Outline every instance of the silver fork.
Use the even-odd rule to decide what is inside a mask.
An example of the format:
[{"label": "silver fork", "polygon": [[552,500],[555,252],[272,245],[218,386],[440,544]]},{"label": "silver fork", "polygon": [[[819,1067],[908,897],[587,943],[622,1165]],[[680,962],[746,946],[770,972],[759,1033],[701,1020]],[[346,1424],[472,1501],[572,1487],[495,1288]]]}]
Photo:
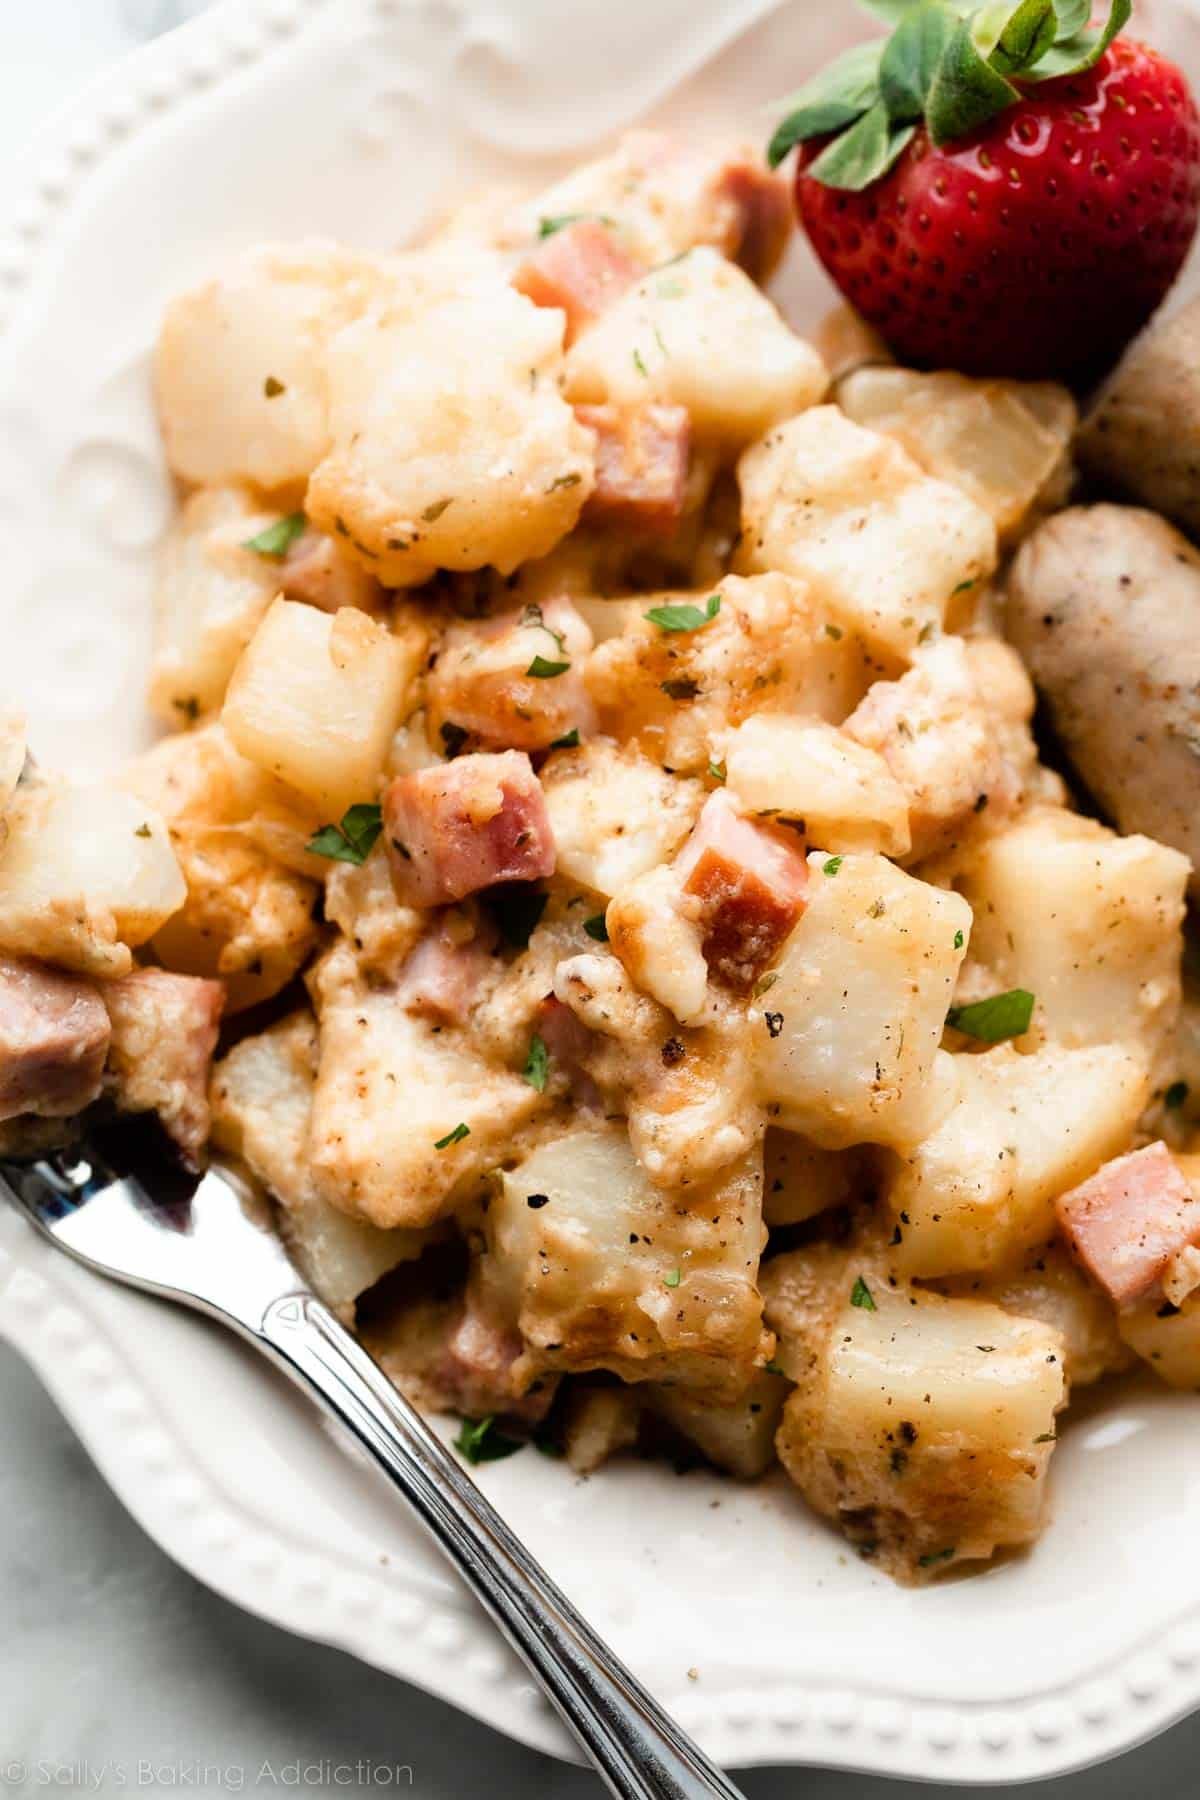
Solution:
[{"label": "silver fork", "polygon": [[68,1150],[28,1162],[0,1161],[0,1187],[50,1242],[98,1273],[198,1310],[229,1326],[264,1353],[353,1436],[399,1493],[520,1655],[618,1800],[743,1800],[739,1791],[685,1734],[607,1647],[517,1539],[465,1471],[356,1341],[306,1286],[277,1235],[235,1178],[215,1167],[200,1177],[184,1173],[152,1126],[123,1124],[93,1131]]}]

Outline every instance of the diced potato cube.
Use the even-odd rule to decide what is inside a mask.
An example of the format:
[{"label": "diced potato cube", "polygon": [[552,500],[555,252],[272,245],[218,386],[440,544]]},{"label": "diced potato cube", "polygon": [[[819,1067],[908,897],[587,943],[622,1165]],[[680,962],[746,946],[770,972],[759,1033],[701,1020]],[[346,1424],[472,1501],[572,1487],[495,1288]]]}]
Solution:
[{"label": "diced potato cube", "polygon": [[0,849],[0,949],[31,955],[92,976],[121,977],[132,969],[130,949],[146,942],[184,903],[187,889],[163,819],[140,799],[119,790],[34,781],[17,788],[4,816],[5,833]]},{"label": "diced potato cube", "polygon": [[1020,986],[1037,995],[1038,1021],[1050,1039],[1071,1045],[1123,1041],[1140,1044],[1152,1057],[1179,1010],[1181,934],[1189,866],[1186,857],[1143,836],[1119,837],[1096,822],[1061,809],[1038,808],[982,843],[959,885],[976,915],[971,949],[1001,989]]},{"label": "diced potato cube", "polygon": [[518,1312],[532,1367],[575,1372],[606,1368],[630,1381],[670,1379],[686,1387],[736,1393],[751,1376],[761,1345],[761,1306],[755,1281],[763,1235],[760,1207],[761,1165],[753,1153],[712,1183],[682,1195],[655,1187],[634,1156],[623,1125],[580,1125],[545,1141],[514,1170],[504,1174],[486,1215],[489,1275],[497,1290]]},{"label": "diced potato cube", "polygon": [[738,467],[743,499],[743,535],[738,557],[744,570],[779,570],[807,581],[841,625],[857,629],[878,651],[903,659],[942,625],[955,591],[992,573],[997,563],[996,530],[989,515],[956,488],[927,476],[894,440],[855,425],[836,407],[815,408],[773,430],[745,453]]},{"label": "diced potato cube", "polygon": [[1118,1316],[1104,1294],[1087,1279],[1071,1256],[1057,1243],[1033,1249],[1013,1272],[996,1276],[987,1272],[940,1281],[937,1289],[950,1297],[983,1299],[1021,1318],[1035,1319],[1059,1332],[1064,1342],[1066,1379],[1072,1390],[1128,1368],[1134,1358],[1120,1335]]},{"label": "diced potato cube", "polygon": [[254,763],[301,791],[337,820],[349,805],[375,797],[392,735],[408,705],[418,665],[415,640],[392,637],[385,628],[355,609],[343,609],[331,616],[303,604],[276,599],[233,673],[221,720],[235,746]]},{"label": "diced potato cube", "polygon": [[745,721],[728,740],[725,753],[728,791],[746,812],[771,813],[802,821],[809,841],[829,851],[878,852],[890,857],[904,856],[910,847],[907,799],[883,758],[827,723],[788,716],[757,715]]},{"label": "diced potato cube", "polygon": [[[437,658],[426,679],[426,707],[431,738],[445,746],[463,743],[463,733],[475,748],[543,750],[573,730],[587,732],[592,724],[592,709],[586,694],[583,671],[594,642],[588,626],[569,600],[557,596],[544,607],[532,605],[483,620],[474,619],[450,626],[438,645]],[[529,674],[540,660],[569,665],[552,679]]]},{"label": "diced potato cube", "polygon": [[320,1019],[320,1057],[311,1128],[311,1164],[317,1193],[340,1210],[384,1229],[430,1226],[479,1189],[488,1173],[511,1154],[523,1128],[546,1104],[542,1095],[518,1076],[488,1068],[458,1033],[437,1029],[405,1012],[388,991],[363,993],[354,987],[323,1006]]},{"label": "diced potato cube", "polygon": [[1200,1392],[1200,1292],[1193,1292],[1179,1307],[1161,1299],[1146,1303],[1117,1316],[1117,1327],[1123,1340],[1167,1386],[1191,1393]]},{"label": "diced potato cube", "polygon": [[565,392],[575,403],[608,403],[629,407],[652,403],[681,405],[689,412],[695,437],[735,452],[775,424],[820,401],[829,382],[824,366],[812,347],[794,334],[750,279],[713,249],[701,247],[664,270],[655,270],[620,297],[568,352]]},{"label": "diced potato cube", "polygon": [[974,379],[952,372],[925,373],[876,366],[859,369],[838,385],[837,402],[856,423],[895,438],[927,473],[956,486],[991,515],[1001,536],[1010,542],[1037,508],[1064,486],[1064,467],[1079,416],[1070,392],[1057,384]]},{"label": "diced potato cube", "polygon": [[744,1480],[754,1480],[766,1472],[775,1461],[774,1440],[790,1385],[779,1375],[764,1371],[757,1372],[739,1397],[719,1401],[673,1386],[655,1384],[645,1393],[648,1406],[681,1436],[695,1446],[710,1463]]},{"label": "diced potato cube", "polygon": [[913,862],[958,843],[975,818],[986,811],[982,825],[991,827],[1017,804],[1037,755],[1028,727],[1034,704],[1033,690],[1018,663],[1013,681],[1008,648],[994,639],[975,639],[969,649],[961,638],[947,636],[915,653],[912,665],[898,681],[876,682],[844,726],[845,734],[882,755],[907,800]]},{"label": "diced potato cube", "polygon": [[603,728],[623,737],[638,732],[650,753],[672,769],[690,773],[705,772],[729,730],[754,714],[809,714],[838,724],[856,705],[881,667],[871,667],[860,637],[832,622],[831,613],[803,584],[776,573],[748,578],[727,575],[719,584],[720,605],[699,630],[670,632],[645,615],[662,606],[687,604],[706,616],[712,595],[666,594],[650,598],[627,618],[622,634],[601,644],[589,660],[586,677]]},{"label": "diced potato cube", "polygon": [[783,1465],[812,1506],[836,1524],[870,1557],[901,1579],[918,1580],[942,1571],[952,1563],[989,1557],[999,1548],[1030,1542],[1043,1524],[1045,1476],[1055,1437],[1055,1415],[1065,1402],[1062,1338],[1052,1329],[979,1301],[953,1300],[854,1280],[851,1263],[844,1271],[841,1304],[786,1410],[776,1443]]},{"label": "diced potato cube", "polygon": [[542,783],[557,853],[557,873],[607,898],[671,857],[691,831],[705,796],[701,784],[671,775],[635,750],[595,740],[577,749],[554,754],[543,767]]},{"label": "diced potato cube", "polygon": [[638,1438],[642,1407],[641,1395],[631,1387],[578,1387],[570,1398],[563,1432],[566,1461],[575,1474],[586,1475],[596,1472],[615,1455],[633,1446]]},{"label": "diced potato cube", "polygon": [[154,936],[154,949],[165,966],[182,973],[220,978],[225,984],[227,1013],[272,997],[293,977],[315,943],[317,929],[312,914],[318,888],[304,871],[324,874],[326,866],[304,848],[320,820],[315,808],[239,754],[216,722],[199,730],[166,738],[125,769],[121,784],[164,816],[187,887],[186,902]]},{"label": "diced potato cube", "polygon": [[949,1101],[938,1067],[939,1045],[972,917],[961,898],[909,877],[881,856],[819,857],[810,857],[809,906],[784,947],[775,982],[761,998],[762,1030],[755,1035],[759,1081],[775,1122],[832,1149],[862,1142],[910,1146],[933,1130]]},{"label": "diced potato cube", "polygon": [[242,254],[221,277],[175,299],[167,309],[157,351],[154,377],[170,467],[186,481],[201,484],[247,481],[269,490],[304,481],[324,454],[329,441],[325,356],[330,337],[359,313],[385,278],[383,265],[322,241],[259,247]]},{"label": "diced potato cube", "polygon": [[200,490],[188,499],[168,538],[159,573],[156,604],[155,648],[150,681],[149,702],[160,718],[177,728],[219,706],[236,662],[257,629],[279,585],[279,564],[247,548],[247,541],[279,515],[263,512],[243,489]]},{"label": "diced potato cube", "polygon": [[771,1128],[766,1135],[764,1155],[764,1218],[770,1228],[802,1223],[834,1207],[844,1205],[866,1190],[868,1185],[861,1152],[825,1150],[793,1133]]},{"label": "diced potato cube", "polygon": [[211,1091],[213,1144],[242,1162],[283,1208],[282,1232],[298,1264],[320,1297],[343,1317],[352,1317],[354,1301],[393,1267],[418,1257],[429,1241],[426,1233],[408,1230],[384,1231],[350,1218],[324,1201],[315,1190],[309,1166],[309,1130],[317,1062],[317,1026],[310,1013],[300,1010],[261,1034],[240,1041],[215,1068]]},{"label": "diced potato cube", "polygon": [[491,565],[507,575],[527,559],[545,555],[573,528],[593,485],[592,439],[563,399],[558,383],[564,315],[537,307],[509,285],[495,259],[462,250],[404,258],[386,303],[339,334],[328,355],[332,447],[310,481],[306,506],[313,521],[348,544],[387,587],[420,585],[437,569],[472,570]]},{"label": "diced potato cube", "polygon": [[621,889],[609,905],[606,916],[609,938],[613,949],[636,984],[684,1023],[699,1022],[707,1003],[708,967],[704,952],[704,934],[696,919],[688,915],[688,903],[675,870],[665,865],[643,874]]},{"label": "diced potato cube", "polygon": [[958,1100],[944,1121],[894,1168],[885,1183],[886,1202],[900,1226],[902,1241],[895,1251],[896,1261],[912,1275],[929,1276],[1011,1267],[1031,1248],[1050,1240],[1055,1230],[1054,1200],[1127,1146],[1150,1087],[1141,1060],[1123,1046],[1102,1045],[1070,1050],[1052,1044],[1024,1057],[1006,1044],[983,1054],[955,1056]]}]

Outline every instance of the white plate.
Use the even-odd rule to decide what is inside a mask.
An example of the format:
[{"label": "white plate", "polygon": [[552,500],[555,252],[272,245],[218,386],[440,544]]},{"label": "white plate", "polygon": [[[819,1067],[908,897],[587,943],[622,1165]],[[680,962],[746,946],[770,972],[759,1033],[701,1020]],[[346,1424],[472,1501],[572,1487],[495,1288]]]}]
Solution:
[{"label": "white plate", "polygon": [[[775,96],[859,29],[847,9],[803,0],[421,0],[231,0],[181,32],[136,54],[51,123],[0,208],[0,614],[6,678],[30,706],[40,755],[77,772],[101,772],[142,741],[150,568],[172,500],[150,408],[147,353],[164,300],[239,244],[318,231],[377,246],[401,239],[449,197],[482,179],[537,179],[651,112],[706,130],[725,122],[764,136]],[[1054,1524],[1035,1552],[974,1579],[907,1593],[871,1572],[803,1511],[782,1482],[748,1490],[712,1477],[632,1464],[585,1483],[531,1452],[481,1472],[485,1487],[571,1594],[710,1750],[727,1763],[810,1762],[961,1781],[1010,1780],[1054,1773],[1128,1747],[1200,1702],[1200,1563],[1195,1554],[1200,1445],[1194,1400],[1134,1387],[1071,1420],[1054,1464]],[[0,1331],[30,1356],[113,1486],[145,1528],[192,1573],[248,1608],[410,1679],[527,1743],[570,1754],[550,1712],[393,1503],[341,1453],[270,1371],[205,1324],[83,1276],[0,1212]],[[1145,26],[1200,74],[1200,21],[1164,0]],[[821,304],[821,280],[797,257],[787,287],[796,316]]]}]

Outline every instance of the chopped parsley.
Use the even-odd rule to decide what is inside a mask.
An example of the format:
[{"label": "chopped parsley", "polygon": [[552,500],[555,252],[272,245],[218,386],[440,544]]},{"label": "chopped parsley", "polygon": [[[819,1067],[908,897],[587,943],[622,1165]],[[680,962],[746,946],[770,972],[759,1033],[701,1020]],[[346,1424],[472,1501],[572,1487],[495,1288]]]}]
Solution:
[{"label": "chopped parsley", "polygon": [[577,747],[580,743],[580,734],[578,728],[572,728],[569,732],[551,742],[549,749],[563,749]]},{"label": "chopped parsley", "polygon": [[843,859],[840,855],[836,855],[827,859],[822,866],[824,874],[829,877],[835,877],[838,873],[842,865]]},{"label": "chopped parsley", "polygon": [[876,1304],[865,1280],[861,1274],[856,1277],[850,1297],[850,1304],[856,1308],[872,1312],[877,1310]]},{"label": "chopped parsley", "polygon": [[707,771],[710,778],[721,784],[725,784],[727,780],[727,767],[723,760],[719,762],[710,760]]},{"label": "chopped parsley", "polygon": [[843,638],[844,633],[842,628],[832,623],[826,623],[824,629],[826,635],[834,641],[839,641]]},{"label": "chopped parsley", "polygon": [[919,1559],[919,1567],[924,1568],[933,1567],[954,1557],[955,1553],[954,1546],[945,1549],[922,1555]]},{"label": "chopped parsley", "polygon": [[632,354],[632,357],[635,368],[640,375],[644,377],[648,377],[648,370],[646,365],[639,350],[635,348]]},{"label": "chopped parsley", "polygon": [[948,1025],[981,1042],[992,1044],[1023,1035],[1029,1029],[1035,1005],[1035,996],[1026,990],[1014,989],[965,1006],[952,1008],[946,1017]]},{"label": "chopped parsley", "polygon": [[669,1288],[673,1289],[679,1287],[681,1280],[681,1272],[679,1268],[675,1268],[664,1277],[664,1285]]},{"label": "chopped parsley", "polygon": [[956,950],[964,948],[965,939],[963,931],[960,928],[955,934],[953,946]]},{"label": "chopped parsley", "polygon": [[442,499],[431,504],[422,511],[421,518],[425,523],[434,523],[444,514],[453,502],[453,496]]},{"label": "chopped parsley", "polygon": [[1052,1432],[1045,1432],[1036,1436],[1033,1441],[1035,1445],[1056,1442],[1057,1438],[1056,1433]]},{"label": "chopped parsley", "polygon": [[778,971],[772,971],[761,977],[756,983],[753,990],[754,998],[760,997],[771,989],[780,979]]},{"label": "chopped parsley", "polygon": [[547,1082],[549,1063],[549,1056],[546,1044],[540,1035],[534,1034],[531,1039],[527,1057],[523,1072],[523,1079],[539,1093],[544,1092]]},{"label": "chopped parsley", "polygon": [[152,831],[148,822],[144,822],[135,829],[134,835],[139,838],[149,839],[152,835]]},{"label": "chopped parsley", "polygon": [[599,942],[609,942],[609,936],[605,914],[597,914],[585,920],[583,928],[589,937]]},{"label": "chopped parsley", "polygon": [[781,1364],[777,1360],[773,1359],[768,1361],[764,1365],[764,1371],[770,1374],[777,1375],[783,1375],[785,1372]]},{"label": "chopped parsley", "polygon": [[1183,1081],[1176,1081],[1167,1088],[1164,1098],[1164,1103],[1167,1108],[1173,1110],[1182,1107],[1188,1098],[1189,1090],[1188,1084]]},{"label": "chopped parsley", "polygon": [[243,546],[268,559],[281,560],[307,528],[308,521],[304,512],[297,512],[280,518],[250,539],[244,541]]},{"label": "chopped parsley", "polygon": [[268,375],[264,382],[264,394],[266,398],[271,399],[286,393],[286,386],[273,376]]},{"label": "chopped parsley", "polygon": [[489,1415],[477,1421],[463,1420],[460,1434],[454,1441],[454,1447],[467,1462],[473,1465],[502,1460],[521,1450],[524,1446],[522,1441],[508,1436],[498,1429],[494,1415]]},{"label": "chopped parsley", "polygon": [[559,476],[552,481],[545,491],[548,496],[562,490],[572,488],[580,484],[582,477],[579,472],[570,472]]},{"label": "chopped parsley", "polygon": [[379,803],[361,803],[348,808],[339,824],[326,824],[310,839],[306,847],[310,853],[332,860],[362,866],[379,837],[382,827],[382,811]]},{"label": "chopped parsley", "polygon": [[693,604],[670,604],[652,608],[644,615],[647,621],[670,633],[684,633],[701,629],[716,617],[720,610],[722,595],[717,593],[709,598],[703,611]]},{"label": "chopped parsley", "polygon": [[460,1122],[445,1136],[435,1142],[434,1149],[440,1151],[462,1141],[470,1135],[470,1128],[466,1123]]},{"label": "chopped parsley", "polygon": [[527,676],[543,679],[550,679],[559,677],[568,671],[572,665],[567,661],[552,661],[536,654],[526,672]]}]

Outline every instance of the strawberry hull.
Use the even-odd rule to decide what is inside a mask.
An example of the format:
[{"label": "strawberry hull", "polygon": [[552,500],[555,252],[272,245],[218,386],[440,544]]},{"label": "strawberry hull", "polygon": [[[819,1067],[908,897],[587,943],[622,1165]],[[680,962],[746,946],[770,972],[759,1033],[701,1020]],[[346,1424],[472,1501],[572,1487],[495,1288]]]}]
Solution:
[{"label": "strawberry hull", "polygon": [[1159,307],[1183,266],[1200,218],[1200,117],[1181,71],[1134,40],[1118,40],[1089,72],[1025,87],[1019,102],[970,135],[936,148],[922,127],[890,172],[859,193],[822,185],[807,173],[822,147],[816,140],[803,147],[795,186],[798,215],[818,256],[852,305],[882,334],[901,361],[919,367],[953,368],[976,375],[1085,380],[1108,367]]}]

